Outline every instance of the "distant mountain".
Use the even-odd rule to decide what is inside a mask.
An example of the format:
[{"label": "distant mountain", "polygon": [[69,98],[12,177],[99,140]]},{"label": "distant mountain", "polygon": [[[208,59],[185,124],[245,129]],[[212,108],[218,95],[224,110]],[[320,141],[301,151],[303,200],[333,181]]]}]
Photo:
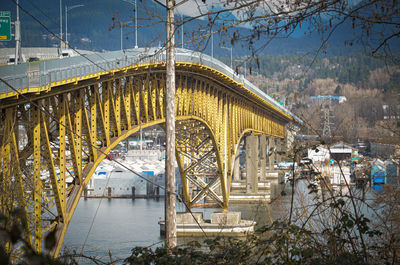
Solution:
[{"label": "distant mountain", "polygon": [[[133,22],[134,6],[130,3],[120,0],[87,0],[83,1],[63,0],[63,30],[65,34],[65,4],[69,7],[79,4],[85,5],[68,11],[68,39],[71,46],[82,49],[101,51],[106,50],[116,50],[121,48],[121,32],[122,36],[123,48],[133,48],[135,40]],[[34,1],[20,1],[20,5],[24,10],[20,11],[22,30],[22,45],[26,47],[44,46],[48,47],[59,46],[60,41],[53,35],[59,35],[60,29],[59,22],[60,12],[59,1],[38,0]],[[164,17],[166,12],[151,1],[137,1],[139,22],[138,37],[138,43],[139,47],[162,45],[165,39],[164,22],[151,26],[145,26],[152,23],[157,16]],[[293,37],[273,40],[261,53],[278,55],[285,54],[304,54],[317,51],[321,44],[321,38],[316,34],[302,34],[299,30]],[[344,46],[345,41],[353,36],[345,22],[329,40],[329,47],[326,51],[333,55],[342,55],[359,51],[360,45]],[[192,39],[192,32],[202,28],[206,28],[206,21],[198,20],[184,26],[184,42]],[[230,46],[230,42],[220,45],[224,41],[216,34],[214,40],[214,55],[220,57],[229,57],[229,52],[219,46]],[[237,43],[234,47],[233,57],[249,55],[247,43]],[[13,1],[7,0],[2,5],[2,10],[11,10],[13,21],[15,18],[15,5]],[[0,47],[14,47],[14,41],[0,42]],[[177,27],[176,43],[181,43],[181,30]],[[210,54],[211,42],[203,52]],[[121,30],[119,25],[121,21],[128,24]],[[185,48],[194,49],[193,44],[185,44]],[[245,34],[249,30],[241,27],[240,31]],[[258,45],[264,43],[268,39],[262,38]],[[180,17],[176,15],[176,20],[179,24]],[[33,17],[34,17],[44,25],[39,24]]]}]

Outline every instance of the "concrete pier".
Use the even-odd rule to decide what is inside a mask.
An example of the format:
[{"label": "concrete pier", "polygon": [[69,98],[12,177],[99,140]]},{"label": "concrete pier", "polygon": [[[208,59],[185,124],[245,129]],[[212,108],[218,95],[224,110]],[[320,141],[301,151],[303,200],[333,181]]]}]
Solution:
[{"label": "concrete pier", "polygon": [[274,168],[275,162],[278,162],[281,156],[283,146],[281,139],[270,137],[268,138],[264,135],[250,135],[245,138],[245,158],[246,160],[245,169],[241,171],[239,165],[239,156],[235,159],[234,170],[234,174],[229,199],[231,203],[268,203],[272,200],[276,199],[280,194],[283,187],[284,173],[286,172]]},{"label": "concrete pier", "polygon": [[279,195],[281,191],[281,178],[283,178],[284,174],[285,173],[277,171],[273,171],[271,172],[267,172],[266,176],[266,180],[270,183],[270,199],[272,200],[276,199]]},{"label": "concrete pier", "polygon": [[281,160],[280,156],[279,152],[280,154],[280,140],[278,138],[274,138],[275,151],[274,162],[274,166],[278,164],[280,161]]},{"label": "concrete pier", "polygon": [[249,135],[251,136],[246,137],[246,182],[247,186],[246,187],[247,193],[257,193],[258,191],[258,167],[259,161],[258,152],[259,148],[258,143],[258,136],[254,135]]},{"label": "concrete pier", "polygon": [[233,177],[233,181],[239,181],[241,179],[240,164],[240,156],[241,155],[237,154],[234,161]]},{"label": "concrete pier", "polygon": [[259,159],[260,177],[260,181],[264,181],[265,179],[266,169],[267,163],[266,165],[267,155],[267,140],[265,135],[260,135],[259,138],[259,146],[260,152]]},{"label": "concrete pier", "polygon": [[268,168],[269,170],[273,170],[274,169],[275,151],[276,146],[275,145],[274,139],[273,137],[269,137],[268,142]]},{"label": "concrete pier", "polygon": [[[208,236],[245,236],[254,233],[254,227],[256,223],[254,221],[241,219],[241,212],[216,212],[211,214],[211,220],[203,220],[203,213],[199,212],[195,212],[191,213],[187,212],[177,213],[176,218],[177,236],[204,236],[205,233]],[[160,233],[165,234],[165,221],[159,221],[160,229]]]}]

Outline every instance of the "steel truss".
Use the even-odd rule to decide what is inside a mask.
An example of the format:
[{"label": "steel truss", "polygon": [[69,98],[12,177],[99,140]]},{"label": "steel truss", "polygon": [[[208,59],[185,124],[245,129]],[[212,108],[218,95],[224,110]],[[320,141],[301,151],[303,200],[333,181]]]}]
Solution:
[{"label": "steel truss", "polygon": [[219,197],[216,189],[220,186],[221,172],[222,165],[219,165],[217,159],[217,151],[214,145],[212,135],[208,128],[203,125],[201,121],[193,120],[177,121],[176,131],[177,161],[180,169],[184,196],[186,205],[190,208],[196,203],[203,199],[208,195],[211,198],[223,208],[224,202]]},{"label": "steel truss", "polygon": [[[6,216],[14,218],[15,209],[19,209],[17,218],[27,220],[25,241],[40,253],[43,249],[43,240],[50,231],[55,231],[57,245],[50,251],[55,257],[59,254],[67,228],[85,186],[89,181],[97,166],[118,143],[142,128],[164,123],[165,63],[153,63],[110,73],[100,74],[95,77],[75,82],[62,82],[39,94],[26,94],[0,101],[0,155],[1,175],[0,212]],[[189,207],[207,197],[213,200],[227,210],[232,170],[237,144],[244,133],[252,131],[280,138],[284,137],[284,126],[292,119],[263,100],[229,77],[214,69],[195,64],[177,63],[176,72],[177,83],[175,105],[177,128],[176,154],[184,188],[184,199]],[[7,248],[16,258],[20,253],[20,245],[14,246],[8,241]]]}]

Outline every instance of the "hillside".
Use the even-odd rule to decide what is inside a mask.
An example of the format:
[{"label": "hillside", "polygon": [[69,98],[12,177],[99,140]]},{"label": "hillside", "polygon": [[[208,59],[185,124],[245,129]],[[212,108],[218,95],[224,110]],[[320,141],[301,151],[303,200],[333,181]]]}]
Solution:
[{"label": "hillside", "polygon": [[[260,69],[254,68],[253,72],[247,78],[277,100],[282,102],[297,115],[303,118],[310,126],[302,133],[321,133],[323,118],[321,110],[328,105],[328,101],[313,99],[313,96],[329,96],[344,97],[341,103],[334,102],[330,103],[332,128],[333,133],[351,142],[359,138],[372,139],[393,138],[393,131],[400,131],[400,123],[391,118],[400,116],[399,102],[400,88],[400,67],[395,64],[360,54],[342,56],[329,56],[315,58],[306,56],[288,55],[275,56],[267,55],[259,57]],[[244,66],[238,66],[239,73],[244,73]]]},{"label": "hillside", "polygon": [[[368,130],[376,128],[375,124],[383,118],[382,105],[396,106],[400,90],[400,71],[398,65],[389,59],[383,60],[367,56],[361,44],[355,42],[351,45],[345,45],[346,41],[351,39],[358,33],[353,31],[349,21],[345,21],[328,40],[326,48],[316,52],[320,48],[321,38],[319,34],[301,30],[294,32],[290,38],[276,38],[265,47],[256,53],[254,57],[250,57],[248,43],[239,40],[233,44],[233,69],[242,74],[247,74],[247,78],[277,100],[281,101],[295,112],[306,117],[316,127],[320,126],[320,106],[310,104],[310,96],[326,95],[347,96],[347,102],[335,110],[335,125],[339,133],[351,138],[373,134]],[[134,47],[133,5],[124,1],[98,0],[87,0],[81,2],[84,6],[70,10],[68,14],[68,39],[71,46],[76,48],[95,51],[116,50],[121,48],[121,32],[124,49]],[[36,0],[38,1],[21,1],[22,47],[59,47],[60,41],[54,36],[59,34],[59,1]],[[160,9],[153,1],[138,1],[138,46],[142,47],[163,45],[165,40],[164,26],[165,10]],[[184,25],[184,47],[190,49],[211,53],[211,40],[198,40],[194,40],[208,31],[207,22],[203,20],[195,20]],[[229,50],[222,47],[230,47],[232,32],[228,31],[226,34],[214,34],[214,56],[230,65]],[[8,0],[2,4],[2,9],[11,11],[13,20],[15,16],[15,5],[13,1]],[[180,47],[181,37],[181,28],[179,24],[182,17],[176,14],[176,42]],[[254,45],[260,48],[269,41],[264,35]],[[0,47],[11,47],[15,45],[13,41],[0,42]],[[64,0],[63,5],[73,6],[78,3],[70,0]],[[249,28],[238,28],[238,32],[245,35],[249,33]],[[351,122],[352,126],[342,126],[343,121]],[[398,51],[392,49],[395,55],[392,59],[398,57]],[[121,21],[125,25],[121,31],[120,25]],[[349,133],[348,128],[356,129]],[[393,44],[393,48],[400,47]],[[63,15],[65,20],[65,9]]]},{"label": "hillside", "polygon": [[[133,18],[134,10],[133,5],[124,1],[96,0],[88,0],[80,2],[85,6],[73,9],[68,12],[68,39],[72,47],[97,51],[121,49],[121,31],[118,22],[122,22],[126,25],[123,29],[123,48],[130,48],[134,47],[134,37]],[[60,31],[59,20],[60,9],[58,1],[36,0],[38,1],[21,1],[20,4],[22,8],[20,13],[22,29],[22,45],[26,47],[37,47],[41,46],[50,47],[58,46],[59,42],[54,35],[59,35]],[[151,1],[138,1],[138,46],[155,46],[164,43],[164,23],[165,11],[161,9]],[[317,50],[320,45],[320,37],[315,34],[309,34],[300,30],[292,35],[295,37],[274,40],[258,53],[275,55],[288,54],[305,54]],[[351,37],[352,33],[347,30],[346,25],[337,28],[337,32],[329,42],[328,52],[333,55],[353,53],[359,51],[359,46],[350,47],[344,45],[345,39]],[[185,47],[191,49],[204,49],[203,44],[189,42],[192,38],[202,34],[199,30],[203,30],[207,27],[205,20],[197,20],[184,25],[184,35]],[[220,46],[230,46],[230,40],[225,38],[217,33],[214,37],[214,56],[228,57],[229,52]],[[247,42],[235,43],[233,56],[237,57],[249,54]],[[2,9],[11,11],[13,21],[15,18],[15,5],[13,1],[7,0],[2,5]],[[63,32],[65,32],[65,5],[72,7],[78,2],[63,0]],[[14,41],[0,42],[0,46],[7,47],[14,47]],[[177,27],[176,41],[181,42],[181,28]],[[260,47],[268,41],[262,35],[257,47]],[[210,53],[212,43],[208,43],[205,53]],[[238,30],[245,34],[249,32],[245,27]],[[179,25],[181,17],[177,14],[175,19]],[[228,31],[227,37],[231,36]]]}]

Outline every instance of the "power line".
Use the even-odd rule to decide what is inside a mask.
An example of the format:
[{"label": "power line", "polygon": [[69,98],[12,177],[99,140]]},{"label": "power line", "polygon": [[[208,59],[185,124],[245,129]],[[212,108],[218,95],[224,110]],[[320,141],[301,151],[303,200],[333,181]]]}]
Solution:
[{"label": "power line", "polygon": [[30,0],[27,1],[34,7],[43,15],[50,21],[57,26],[59,26],[59,23],[58,23],[54,20],[38,7],[35,3]]},{"label": "power line", "polygon": [[110,173],[105,184],[102,197],[101,197],[97,208],[96,209],[95,213],[93,217],[88,231],[83,244],[82,245],[81,251],[79,256],[78,259],[77,263],[79,264],[80,258],[83,254],[85,245],[86,245],[87,241],[93,227],[94,223],[96,217],[100,207],[105,194],[106,188],[108,186],[109,180],[110,180],[112,171],[110,171]]},{"label": "power line", "polygon": [[[82,136],[76,134],[73,130],[69,128],[65,125],[60,123],[53,115],[43,108],[42,108],[35,103],[29,98],[10,85],[10,84],[0,77],[0,80],[13,90],[20,96],[28,100],[31,104],[35,106],[42,112],[46,115],[53,119],[56,123],[68,130],[76,137],[82,138]],[[140,178],[150,183],[155,186],[160,188],[166,191],[166,187],[164,187],[156,183],[151,180],[144,177],[140,174],[128,167],[122,163],[111,158],[110,160],[138,176]],[[57,39],[62,40],[58,35],[53,32],[37,18],[19,4],[14,0],[12,1],[24,12],[34,19],[40,25],[47,31],[57,38]],[[183,202],[188,212],[190,213],[200,229],[201,229],[203,234],[207,237],[207,235],[189,207],[179,194],[175,192],[168,191],[168,193],[175,195],[179,200]],[[77,49],[72,48],[75,52],[96,66],[103,70],[106,70],[100,66],[95,62],[83,54],[76,50]],[[107,156],[101,149],[95,146],[90,143],[87,144],[93,147],[100,153]],[[178,4],[178,5],[183,3],[187,0],[185,0]],[[96,53],[100,58],[105,59]]]},{"label": "power line", "polygon": [[[18,3],[14,0],[12,0],[20,9],[32,18],[41,26],[47,31],[51,34],[56,38],[61,41],[63,39],[52,31],[37,18],[24,8]],[[72,47],[69,48],[71,49],[84,58],[96,66],[105,71],[107,70],[105,69],[89,58],[84,54],[83,54],[76,49]],[[98,56],[104,60],[107,60],[101,56],[97,53],[94,53]]]},{"label": "power line", "polygon": [[[74,131],[58,121],[53,115],[46,110],[47,109],[42,108],[30,99],[30,98],[23,94],[12,86],[6,81],[2,78],[0,76],[0,80],[4,83],[20,96],[24,98],[31,104],[36,107],[43,113],[53,119],[59,126],[63,126],[66,130],[68,130],[73,133],[74,136],[77,137],[82,138],[82,136],[78,135]],[[150,183],[155,186],[160,188],[166,191],[166,188],[156,183],[151,180],[144,177],[140,174],[130,168],[122,163],[112,158],[108,158],[110,160],[136,175],[140,178]],[[207,237],[208,237],[204,230],[198,221],[195,217],[189,206],[186,204],[185,200],[183,200],[179,194],[175,192],[170,192],[173,194],[178,198],[178,200],[182,201],[185,206],[186,210],[190,213],[198,226],[207,239]],[[88,145],[95,148],[98,152],[107,156],[108,155],[104,152],[98,147],[88,142]]]}]

